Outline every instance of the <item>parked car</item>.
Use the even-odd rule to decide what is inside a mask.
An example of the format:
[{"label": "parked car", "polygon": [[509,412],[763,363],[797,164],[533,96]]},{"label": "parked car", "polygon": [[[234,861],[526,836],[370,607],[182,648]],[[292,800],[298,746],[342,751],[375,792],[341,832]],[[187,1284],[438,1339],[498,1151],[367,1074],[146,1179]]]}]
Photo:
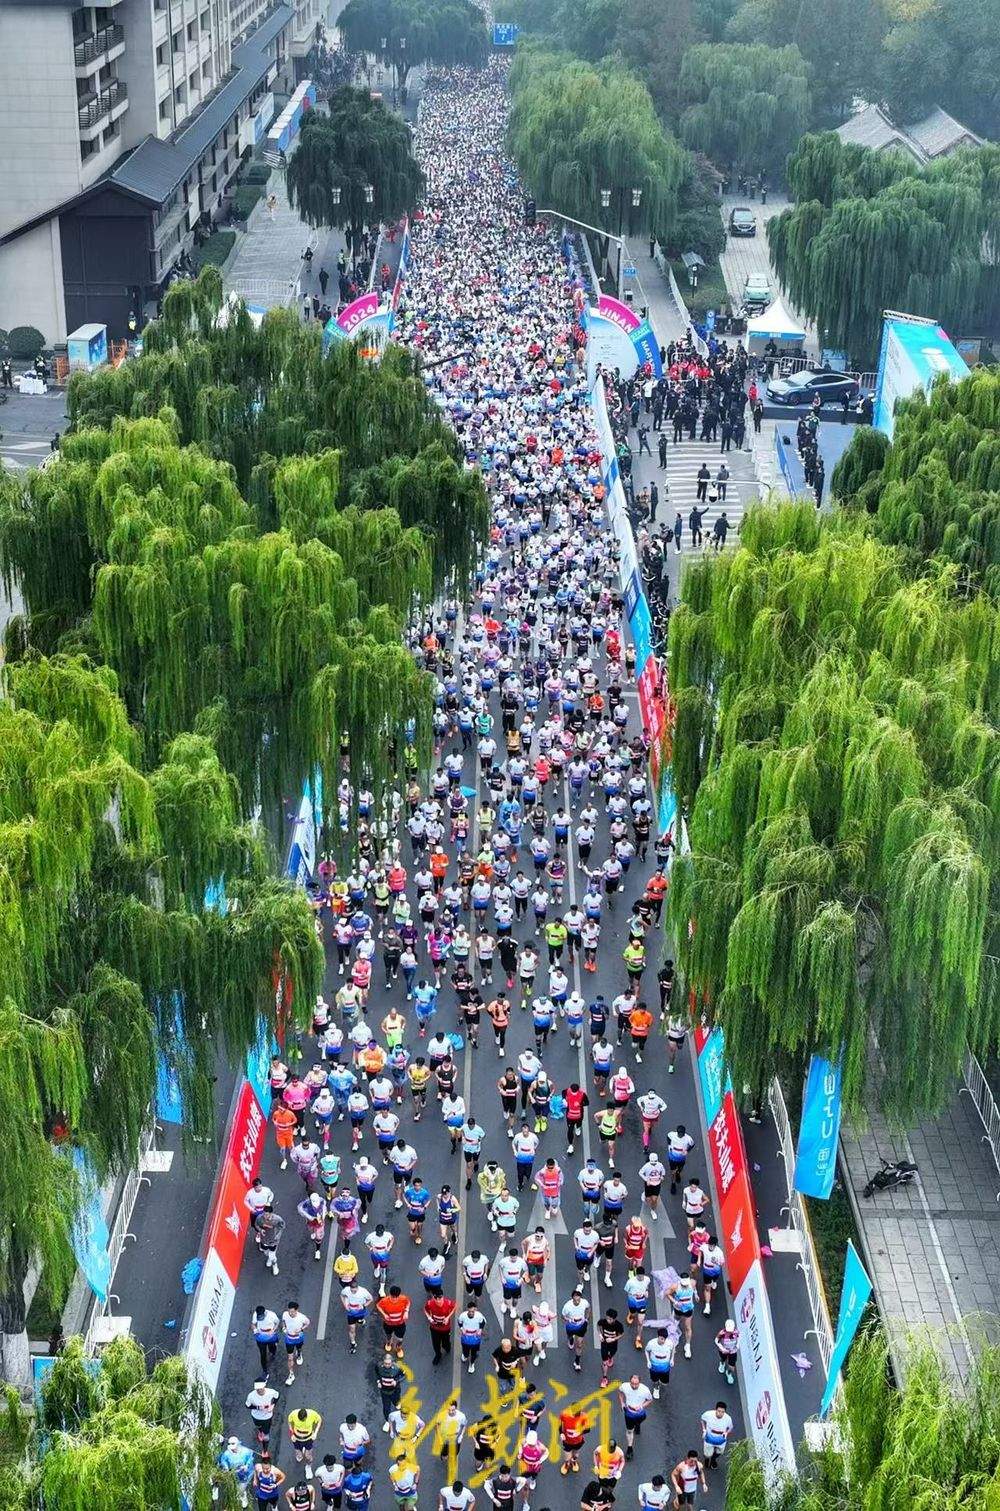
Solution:
[{"label": "parked car", "polygon": [[729,218],[729,233],[735,237],[756,237],[757,229],[755,215],[749,207],[743,206],[737,206],[731,210]]},{"label": "parked car", "polygon": [[860,387],[857,379],[848,374],[828,368],[819,368],[812,370],[803,370],[786,378],[771,380],[766,386],[766,396],[770,402],[790,407],[808,407],[812,404],[814,395],[818,393],[823,404],[842,404],[845,395],[852,404],[859,397]]},{"label": "parked car", "polygon": [[761,313],[769,307],[774,297],[767,273],[751,273],[746,277],[743,293],[743,305],[745,310],[752,314]]}]

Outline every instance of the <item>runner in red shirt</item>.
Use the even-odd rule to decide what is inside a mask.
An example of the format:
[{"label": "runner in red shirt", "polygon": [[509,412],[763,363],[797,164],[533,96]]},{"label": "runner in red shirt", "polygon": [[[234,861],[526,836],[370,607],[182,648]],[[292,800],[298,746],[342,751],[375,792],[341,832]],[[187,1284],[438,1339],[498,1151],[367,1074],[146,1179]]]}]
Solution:
[{"label": "runner in red shirt", "polygon": [[623,1248],[630,1271],[637,1269],[643,1262],[650,1234],[638,1215],[630,1219],[623,1232],[622,1240]]},{"label": "runner in red shirt", "polygon": [[433,1352],[433,1364],[437,1365],[443,1356],[451,1353],[451,1326],[457,1303],[452,1299],[443,1295],[431,1295],[425,1304],[424,1313],[428,1323]]}]

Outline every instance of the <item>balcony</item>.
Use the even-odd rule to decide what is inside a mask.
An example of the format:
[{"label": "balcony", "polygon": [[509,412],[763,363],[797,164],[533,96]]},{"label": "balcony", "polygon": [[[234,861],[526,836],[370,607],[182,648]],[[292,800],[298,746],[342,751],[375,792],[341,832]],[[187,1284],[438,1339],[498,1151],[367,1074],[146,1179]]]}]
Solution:
[{"label": "balcony", "polygon": [[124,28],[117,24],[104,27],[79,39],[74,48],[75,67],[78,73],[87,73],[96,65],[101,65],[124,50]]},{"label": "balcony", "polygon": [[90,132],[101,127],[106,119],[121,113],[128,103],[127,87],[123,81],[116,80],[88,99],[79,103],[79,123],[81,132]]}]

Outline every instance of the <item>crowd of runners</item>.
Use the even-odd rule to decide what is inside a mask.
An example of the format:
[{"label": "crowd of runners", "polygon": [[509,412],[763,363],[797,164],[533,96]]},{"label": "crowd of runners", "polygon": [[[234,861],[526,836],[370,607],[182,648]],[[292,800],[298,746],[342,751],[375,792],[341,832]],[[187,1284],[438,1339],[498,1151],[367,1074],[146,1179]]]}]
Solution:
[{"label": "crowd of runners", "polygon": [[[585,1510],[637,1502],[644,1511],[696,1503],[734,1428],[724,1392],[734,1384],[737,1329],[726,1316],[723,1260],[707,1195],[690,1161],[698,1133],[669,1117],[666,1097],[688,1026],[660,940],[673,836],[660,834],[631,693],[634,653],[627,639],[569,275],[557,235],[524,224],[519,184],[503,153],[507,103],[501,64],[485,71],[430,79],[415,140],[428,182],[400,319],[402,336],[428,357],[427,381],[492,498],[491,537],[465,604],[447,603],[413,630],[413,653],[435,678],[435,764],[428,777],[413,770],[387,821],[378,822],[368,793],[338,794],[360,812],[356,853],[348,866],[322,862],[316,903],[337,989],[318,1001],[301,1063],[272,1062],[273,1124],[282,1174],[248,1190],[261,1298],[250,1319],[260,1366],[222,1460],[261,1507],[439,1506],[441,1511],[538,1506],[548,1477],[589,1471],[579,1502]],[[287,1230],[304,1227],[317,1262],[331,1234],[342,1324],[326,1347],[372,1351],[383,1421],[368,1422],[309,1393],[310,1327],[283,1259]],[[489,1411],[470,1419],[456,1398],[429,1424],[406,1402],[407,1339],[426,1326],[435,1362],[491,1373],[521,1412],[516,1451],[502,1460]],[[695,1349],[716,1350],[720,1400],[692,1400],[673,1385],[671,1409],[690,1427],[691,1451],[640,1478],[629,1467],[644,1421],[666,1410],[667,1384]],[[617,1387],[611,1435],[572,1403],[558,1415],[557,1450],[541,1422],[549,1406],[532,1379],[559,1331],[572,1370]],[[544,1296],[555,1222],[565,1214],[576,1274],[553,1308]],[[647,1250],[667,1203],[680,1233],[666,1273],[652,1274]],[[466,1105],[467,1061],[495,1057],[493,1105]],[[454,1174],[446,1184],[424,1184],[428,1146],[447,1147]],[[573,1048],[574,1076],[552,1072],[553,1035]],[[499,1277],[503,1335],[489,1316],[488,1286]],[[615,991],[587,990],[611,961]],[[492,1236],[485,1248],[459,1242],[471,1226]],[[279,1444],[290,1436],[294,1466],[279,1468]],[[593,1308],[595,1275],[607,1306]]]}]

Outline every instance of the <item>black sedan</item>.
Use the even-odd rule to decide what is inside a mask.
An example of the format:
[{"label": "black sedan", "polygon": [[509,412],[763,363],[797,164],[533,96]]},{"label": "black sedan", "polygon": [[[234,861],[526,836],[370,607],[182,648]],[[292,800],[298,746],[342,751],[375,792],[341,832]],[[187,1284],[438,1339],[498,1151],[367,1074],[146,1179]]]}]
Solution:
[{"label": "black sedan", "polygon": [[857,400],[860,390],[857,379],[848,374],[827,368],[804,370],[783,379],[771,380],[766,386],[766,396],[771,403],[792,407],[812,407],[814,395],[819,394],[822,404],[842,404],[845,397],[851,402]]},{"label": "black sedan", "polygon": [[754,237],[758,231],[754,213],[749,207],[741,206],[731,209],[728,223],[730,234],[735,237],[743,236]]}]

